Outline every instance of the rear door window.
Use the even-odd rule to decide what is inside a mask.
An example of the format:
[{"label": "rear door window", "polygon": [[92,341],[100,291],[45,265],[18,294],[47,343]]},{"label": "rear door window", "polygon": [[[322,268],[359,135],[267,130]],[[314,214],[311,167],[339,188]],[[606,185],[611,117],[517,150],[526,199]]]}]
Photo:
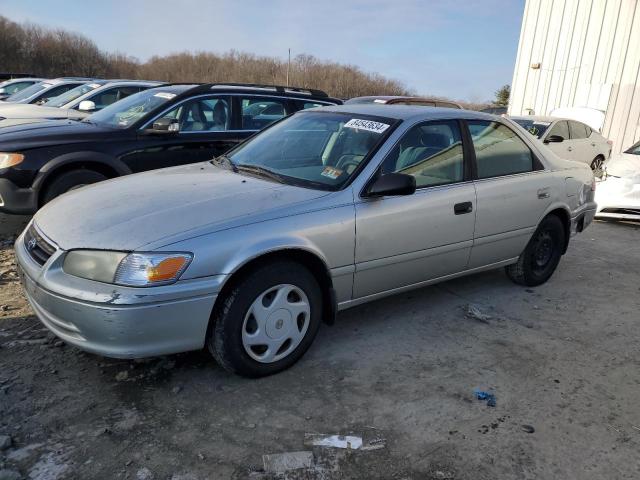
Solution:
[{"label": "rear door window", "polygon": [[270,124],[282,118],[288,114],[286,106],[286,100],[282,99],[265,97],[252,97],[249,96],[240,98],[241,106],[241,130],[261,130]]},{"label": "rear door window", "polygon": [[573,121],[570,121],[569,124],[571,136],[571,139],[575,140],[584,139],[588,137],[590,133],[590,131],[588,135],[585,125],[581,123]]},{"label": "rear door window", "polygon": [[497,122],[478,120],[469,120],[468,124],[473,143],[476,158],[477,176],[481,179],[523,173],[534,170],[534,158],[532,152],[522,139],[512,130],[506,126]]}]

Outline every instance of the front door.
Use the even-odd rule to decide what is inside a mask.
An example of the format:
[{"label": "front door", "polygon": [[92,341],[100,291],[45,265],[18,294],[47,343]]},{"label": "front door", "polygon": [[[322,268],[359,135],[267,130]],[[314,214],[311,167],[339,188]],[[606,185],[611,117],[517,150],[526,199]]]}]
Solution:
[{"label": "front door", "polygon": [[474,243],[469,264],[470,269],[484,266],[518,257],[525,247],[543,214],[552,201],[552,190],[546,181],[549,177],[524,141],[510,128],[500,123],[483,120],[469,120],[468,124],[475,152],[477,176],[475,183],[477,195],[477,207]]},{"label": "front door", "polygon": [[229,97],[219,96],[207,96],[188,100],[178,105],[170,111],[163,114],[162,118],[178,119],[179,133],[149,134],[140,131],[139,137],[140,147],[131,166],[134,171],[142,171],[209,160],[224,153],[248,136],[250,132],[235,131],[231,129],[232,121]]},{"label": "front door", "polygon": [[397,172],[415,175],[417,190],[413,195],[360,200],[356,202],[356,233],[354,299],[418,283],[464,270],[468,262],[474,231],[476,196],[464,153],[460,124],[456,121],[434,121],[416,125],[406,133],[382,163],[380,173]]}]

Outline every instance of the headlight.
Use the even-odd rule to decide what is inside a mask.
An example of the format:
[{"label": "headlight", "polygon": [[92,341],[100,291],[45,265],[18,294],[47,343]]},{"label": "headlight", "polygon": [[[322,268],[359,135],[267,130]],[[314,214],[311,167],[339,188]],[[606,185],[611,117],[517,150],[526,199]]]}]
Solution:
[{"label": "headlight", "polygon": [[0,152],[0,169],[4,168],[8,168],[20,164],[24,159],[24,155],[17,153],[4,153]]},{"label": "headlight", "polygon": [[192,253],[131,253],[89,250],[73,250],[66,255],[63,265],[63,269],[66,273],[79,277],[102,282],[126,286],[143,287],[169,284],[177,281],[192,260]]}]

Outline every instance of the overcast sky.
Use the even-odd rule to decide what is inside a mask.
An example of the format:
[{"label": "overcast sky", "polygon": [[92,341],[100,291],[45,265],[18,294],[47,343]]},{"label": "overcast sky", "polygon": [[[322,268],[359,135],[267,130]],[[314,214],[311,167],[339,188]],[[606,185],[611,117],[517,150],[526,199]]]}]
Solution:
[{"label": "overcast sky", "polygon": [[456,99],[477,101],[493,98],[494,91],[504,84],[511,82],[525,0],[324,0],[320,1],[290,0],[114,0],[107,1],[74,0],[0,0],[0,14],[19,22],[31,22],[52,27],[61,27],[89,36],[104,50],[124,52],[143,60],[151,56],[183,51],[202,51],[223,52],[233,49],[257,54],[286,58],[288,47],[294,55],[306,52],[319,58],[358,65],[361,69],[398,79],[419,93],[445,96]]}]

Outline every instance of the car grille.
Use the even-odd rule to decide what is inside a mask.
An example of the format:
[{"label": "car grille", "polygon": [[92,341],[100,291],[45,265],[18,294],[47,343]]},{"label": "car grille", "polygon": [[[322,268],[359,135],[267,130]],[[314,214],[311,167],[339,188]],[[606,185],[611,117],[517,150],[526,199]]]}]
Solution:
[{"label": "car grille", "polygon": [[37,231],[33,224],[31,224],[24,236],[24,244],[27,251],[33,260],[40,265],[44,265],[49,258],[56,252],[56,247],[42,237]]}]

